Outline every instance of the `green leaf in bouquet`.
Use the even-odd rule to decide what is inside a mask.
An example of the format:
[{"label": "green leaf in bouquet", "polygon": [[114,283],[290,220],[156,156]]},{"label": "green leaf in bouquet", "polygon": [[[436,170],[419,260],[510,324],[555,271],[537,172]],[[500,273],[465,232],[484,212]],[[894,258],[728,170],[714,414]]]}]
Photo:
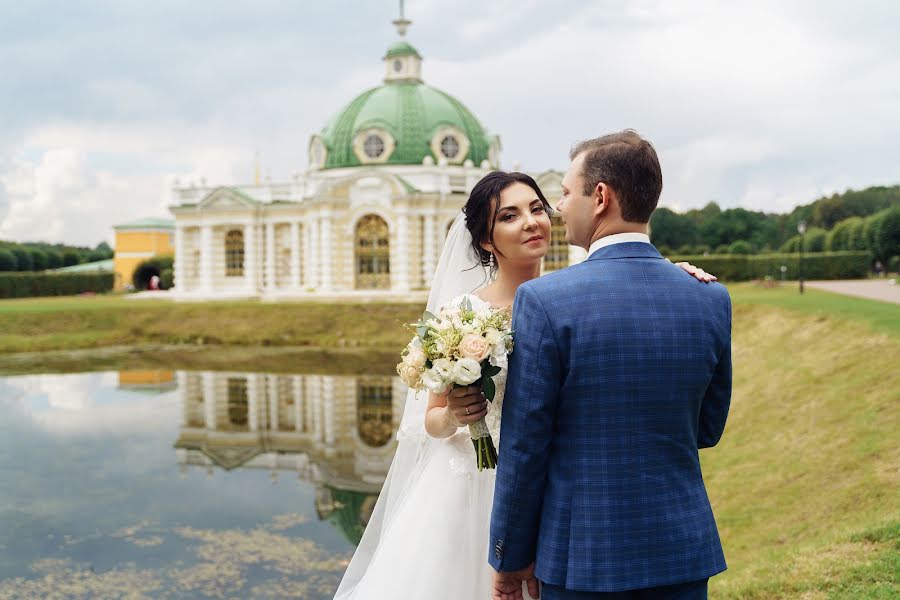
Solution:
[{"label": "green leaf in bouquet", "polygon": [[493,366],[488,364],[488,365],[483,366],[482,371],[483,375],[488,377],[492,377],[500,373],[501,369],[499,366]]},{"label": "green leaf in bouquet", "polygon": [[482,389],[485,396],[488,401],[493,402],[496,393],[496,389],[495,385],[493,381],[490,377],[484,377],[482,381]]},{"label": "green leaf in bouquet", "polygon": [[427,310],[423,312],[423,313],[421,321],[423,324],[430,320],[438,320],[436,316]]}]

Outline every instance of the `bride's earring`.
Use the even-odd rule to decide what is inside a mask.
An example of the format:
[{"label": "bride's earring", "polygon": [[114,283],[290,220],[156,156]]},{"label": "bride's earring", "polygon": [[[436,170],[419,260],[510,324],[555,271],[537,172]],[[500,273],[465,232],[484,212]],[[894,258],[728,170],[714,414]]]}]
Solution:
[{"label": "bride's earring", "polygon": [[494,262],[494,257],[493,253],[490,253],[489,256],[489,268],[493,269],[495,261]]}]

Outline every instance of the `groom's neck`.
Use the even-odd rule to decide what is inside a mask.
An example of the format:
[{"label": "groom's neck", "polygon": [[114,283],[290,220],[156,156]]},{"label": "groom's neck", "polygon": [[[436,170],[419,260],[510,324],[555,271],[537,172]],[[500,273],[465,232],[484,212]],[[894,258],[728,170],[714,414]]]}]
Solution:
[{"label": "groom's neck", "polygon": [[585,249],[587,250],[595,241],[612,235],[624,233],[639,233],[648,234],[648,223],[638,223],[619,220],[612,222],[603,222],[598,226]]}]

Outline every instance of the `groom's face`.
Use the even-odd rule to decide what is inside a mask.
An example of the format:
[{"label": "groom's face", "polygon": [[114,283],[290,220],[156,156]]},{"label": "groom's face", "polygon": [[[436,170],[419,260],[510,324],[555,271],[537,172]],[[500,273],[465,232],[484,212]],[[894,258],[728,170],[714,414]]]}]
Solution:
[{"label": "groom's face", "polygon": [[556,207],[561,215],[565,225],[567,243],[587,249],[590,245],[590,241],[596,226],[595,219],[595,211],[597,204],[593,195],[585,195],[584,188],[583,166],[585,154],[581,153],[572,161],[562,181],[562,195]]}]

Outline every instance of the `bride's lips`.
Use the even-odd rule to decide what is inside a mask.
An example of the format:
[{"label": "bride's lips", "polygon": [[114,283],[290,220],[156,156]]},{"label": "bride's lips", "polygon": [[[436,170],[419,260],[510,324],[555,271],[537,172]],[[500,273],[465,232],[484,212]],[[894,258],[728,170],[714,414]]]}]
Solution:
[{"label": "bride's lips", "polygon": [[524,244],[528,244],[534,242],[539,241],[544,239],[543,236],[538,235],[530,238],[524,242]]}]

